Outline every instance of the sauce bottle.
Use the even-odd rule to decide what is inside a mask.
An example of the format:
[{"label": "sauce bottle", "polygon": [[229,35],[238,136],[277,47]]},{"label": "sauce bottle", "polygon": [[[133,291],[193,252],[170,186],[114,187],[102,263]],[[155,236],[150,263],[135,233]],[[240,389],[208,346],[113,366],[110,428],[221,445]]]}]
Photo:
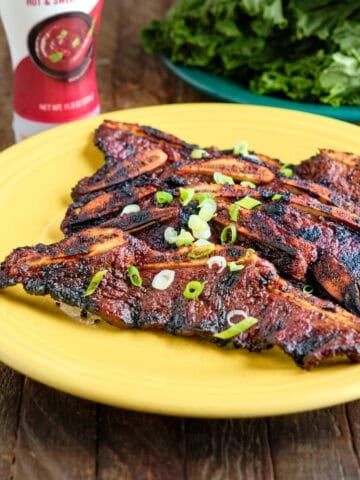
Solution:
[{"label": "sauce bottle", "polygon": [[100,110],[95,68],[95,42],[100,23],[103,0],[0,0],[0,13],[9,43],[14,74],[13,89],[13,99],[14,109],[13,126],[16,141],[61,123],[97,114]]}]

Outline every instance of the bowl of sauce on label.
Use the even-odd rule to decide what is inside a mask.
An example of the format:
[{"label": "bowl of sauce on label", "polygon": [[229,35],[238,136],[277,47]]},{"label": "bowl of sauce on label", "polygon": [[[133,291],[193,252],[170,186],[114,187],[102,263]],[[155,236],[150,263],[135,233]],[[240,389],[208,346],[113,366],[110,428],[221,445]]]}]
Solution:
[{"label": "bowl of sauce on label", "polygon": [[55,78],[70,81],[76,80],[84,74],[90,65],[93,53],[95,20],[87,14],[80,12],[70,12],[47,18],[33,27],[28,36],[28,46],[31,57],[35,63],[44,73]]}]

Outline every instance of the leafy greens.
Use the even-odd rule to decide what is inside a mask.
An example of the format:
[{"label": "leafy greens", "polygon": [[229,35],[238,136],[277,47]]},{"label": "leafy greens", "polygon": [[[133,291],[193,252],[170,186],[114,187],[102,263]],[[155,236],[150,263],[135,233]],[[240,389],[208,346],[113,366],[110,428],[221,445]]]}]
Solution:
[{"label": "leafy greens", "polygon": [[263,94],[273,94],[301,101],[315,101],[335,106],[346,105],[360,105],[360,0],[258,0],[182,0],[170,9],[162,21],[154,21],[142,31],[142,37],[146,50],[153,53],[157,52],[167,56],[174,62],[192,67],[204,68],[210,72],[234,78],[254,91]]}]

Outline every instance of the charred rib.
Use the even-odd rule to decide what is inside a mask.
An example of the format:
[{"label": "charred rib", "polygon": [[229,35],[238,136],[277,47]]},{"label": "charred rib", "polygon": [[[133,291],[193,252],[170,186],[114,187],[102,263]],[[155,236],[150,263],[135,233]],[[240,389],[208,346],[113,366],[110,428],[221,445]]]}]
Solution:
[{"label": "charred rib", "polygon": [[[229,260],[244,260],[244,269],[236,274],[226,270],[220,274],[201,263],[189,261],[186,248],[179,252],[175,256],[153,251],[142,242],[115,228],[97,228],[84,231],[53,245],[20,248],[13,252],[0,267],[0,287],[21,283],[28,292],[37,295],[49,295],[57,301],[67,303],[93,313],[119,328],[138,328],[162,330],[186,336],[193,335],[215,341],[214,334],[228,328],[227,315],[229,311],[242,310],[258,319],[258,323],[249,330],[234,338],[234,346],[256,351],[276,345],[290,355],[299,366],[311,368],[323,360],[338,355],[346,355],[352,360],[360,361],[360,320],[334,304],[329,311],[329,303],[304,294],[279,277],[273,266],[253,253],[246,255],[244,249],[237,247],[224,248],[221,253]],[[169,262],[176,273],[174,283],[165,291],[152,289],[151,284],[156,272]],[[188,281],[195,278],[207,284],[201,296],[198,300],[186,300],[181,293]],[[131,285],[125,272],[130,265],[138,265],[144,283],[141,288]],[[91,296],[84,296],[88,284],[95,273],[103,269],[108,270],[104,279]]]}]

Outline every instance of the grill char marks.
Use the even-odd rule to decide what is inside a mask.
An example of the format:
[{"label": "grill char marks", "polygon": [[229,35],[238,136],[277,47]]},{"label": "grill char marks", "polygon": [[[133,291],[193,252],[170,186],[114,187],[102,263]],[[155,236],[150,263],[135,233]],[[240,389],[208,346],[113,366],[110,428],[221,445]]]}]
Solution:
[{"label": "grill char marks", "polygon": [[[193,160],[191,153],[194,147],[172,136],[147,127],[107,121],[96,130],[96,143],[105,154],[106,165],[114,171],[126,170],[129,163],[135,167],[127,171],[139,176],[115,186],[111,174],[103,179],[102,190],[81,196],[69,209],[63,223],[63,230],[67,235],[95,225],[115,226],[133,232],[154,248],[163,249],[167,247],[162,240],[165,227],[185,228],[190,213],[197,213],[196,201],[184,209],[177,202],[178,186],[193,188],[197,192],[211,192],[220,206],[248,195],[259,200],[264,204],[254,211],[242,211],[237,227],[240,241],[249,246],[254,246],[264,256],[275,263],[279,271],[295,282],[304,281],[312,274],[332,297],[354,312],[360,314],[358,306],[360,301],[359,287],[360,275],[358,266],[360,218],[360,207],[339,191],[297,176],[288,178],[278,173],[281,165],[278,161],[262,155],[234,155],[231,150],[219,150],[213,147],[206,149],[203,158]],[[358,160],[357,156],[322,150],[318,157],[333,168],[345,168],[356,167]],[[160,169],[154,164],[153,169],[145,174],[136,166],[139,156],[154,149],[164,151],[167,159]],[[169,207],[180,208],[180,214],[169,215],[161,211],[154,198],[154,190],[163,190],[171,192],[176,200]],[[139,203],[143,213],[125,219],[119,217],[119,208],[124,206],[128,194],[128,203]],[[237,185],[215,185],[212,177],[215,172],[230,176],[237,181]],[[212,223],[229,224],[229,219],[226,207],[222,215],[218,215]],[[308,161],[294,171],[304,176],[310,165]],[[238,183],[244,180],[253,181],[258,186],[254,189]],[[326,262],[331,257],[331,265],[336,266],[336,275],[330,275],[330,269]],[[282,194],[281,202],[271,201],[274,193]],[[218,239],[213,235],[212,239],[215,243]],[[89,185],[93,182],[90,176]]]},{"label": "grill char marks", "polygon": [[[272,215],[268,215],[264,209],[261,207],[255,211],[241,209],[236,226],[239,236],[255,241],[259,250],[263,255],[267,255],[269,249],[273,251],[272,260],[275,264],[285,275],[298,281],[304,281],[309,265],[316,259],[316,249],[308,242],[300,238],[297,238],[292,235],[279,223],[277,218],[272,218]],[[229,220],[227,209],[223,208],[215,220],[223,226],[233,223]],[[280,203],[275,205],[279,209]]]},{"label": "grill char marks", "polygon": [[110,186],[119,185],[142,174],[150,172],[159,175],[167,161],[174,162],[191,150],[191,146],[173,136],[169,135],[148,127],[141,127],[137,125],[110,121],[106,120],[97,130],[95,134],[95,143],[105,155],[105,164],[93,176],[84,178],[74,188],[72,194],[75,200],[81,196],[91,192],[98,191]]},{"label": "grill char marks", "polygon": [[84,196],[70,206],[67,211],[61,226],[62,231],[66,234],[70,234],[77,230],[88,226],[90,222],[95,222],[98,220],[104,221],[103,219],[112,216],[117,216],[126,205],[135,204],[144,198],[156,192],[156,187],[148,185],[143,187],[136,187],[121,189],[111,192],[102,192],[102,191]]},{"label": "grill char marks", "polygon": [[[360,294],[359,290],[360,280],[360,234],[346,227],[326,220],[321,216],[314,215],[312,209],[298,208],[298,204],[284,199],[276,202],[265,202],[254,210],[240,209],[237,224],[238,235],[257,242],[257,249],[267,258],[271,259],[280,271],[289,277],[299,281],[305,281],[308,274],[312,273],[321,286],[334,298],[355,314],[360,314]],[[226,206],[223,202],[221,212],[214,220],[222,225],[227,225],[231,224],[228,215]],[[268,254],[268,248],[278,254]]]},{"label": "grill char marks", "polygon": [[342,208],[344,210],[360,216],[360,205],[348,199],[346,196],[339,192],[333,190],[324,186],[319,183],[312,182],[311,180],[304,180],[297,177],[293,177],[291,178],[282,178],[281,181],[287,191],[289,191],[295,194],[301,194],[305,193],[316,198],[325,205],[331,205]]},{"label": "grill char marks", "polygon": [[[258,323],[234,339],[235,346],[257,351],[276,345],[285,351],[302,367],[311,368],[323,360],[341,354],[353,360],[360,360],[360,320],[341,308],[324,301],[304,294],[279,277],[271,264],[240,247],[219,247],[216,253],[225,256],[228,260],[236,258],[244,263],[244,270],[234,273],[225,270],[220,274],[208,268],[206,263],[207,259],[189,260],[186,247],[173,254],[153,251],[144,243],[115,228],[93,228],[82,232],[53,245],[20,248],[14,251],[0,267],[0,287],[21,283],[31,293],[37,295],[51,295],[56,301],[65,302],[98,315],[117,327],[126,327],[163,330],[179,335],[202,337],[214,342],[214,334],[227,328],[227,313],[234,310],[242,310],[258,319]],[[174,283],[166,290],[156,290],[151,287],[152,278],[165,264],[176,271]],[[194,279],[207,282],[203,292],[196,301],[184,299],[182,292],[188,282]],[[104,268],[107,274],[93,294],[85,298],[84,293],[93,275]],[[141,289],[130,284],[126,274],[129,265],[136,265],[141,273],[144,285]]]},{"label": "grill char marks", "polygon": [[297,175],[303,179],[311,180],[338,192],[346,198],[359,206],[360,200],[360,156],[355,155],[350,153],[338,152],[331,150],[321,149],[319,154],[301,163],[295,170]]},{"label": "grill char marks", "polygon": [[133,148],[127,148],[123,150],[124,155],[121,162],[117,163],[113,162],[105,164],[93,177],[89,177],[81,180],[73,190],[72,195],[75,200],[85,194],[100,191],[110,186],[120,185],[131,179],[146,173],[155,171],[164,165],[167,160],[167,155],[163,150],[145,145],[142,149],[138,149],[135,153]]},{"label": "grill char marks", "polygon": [[[102,224],[103,227],[114,227],[119,228],[130,233],[134,233],[140,230],[142,230],[148,227],[155,226],[155,228],[159,228],[158,224],[172,220],[176,220],[179,216],[179,209],[175,207],[171,207],[167,208],[156,208],[142,209],[138,212],[124,215],[110,219]],[[154,230],[151,235],[156,235]]]},{"label": "grill char marks", "polygon": [[106,121],[96,130],[95,143],[105,155],[105,164],[93,176],[85,178],[76,185],[72,193],[75,202],[69,207],[61,228],[67,235],[79,230],[83,222],[83,229],[98,224],[101,217],[107,220],[117,216],[128,195],[128,204],[140,201],[158,189],[173,190],[177,187],[197,183],[201,177],[207,184],[215,172],[219,171],[225,174],[236,169],[239,179],[255,181],[262,184],[271,181],[275,174],[260,161],[246,160],[238,156],[224,156],[223,152],[213,147],[207,149],[209,157],[205,162],[192,159],[190,154],[196,146],[186,143],[175,137],[148,127],[118,122]]}]

